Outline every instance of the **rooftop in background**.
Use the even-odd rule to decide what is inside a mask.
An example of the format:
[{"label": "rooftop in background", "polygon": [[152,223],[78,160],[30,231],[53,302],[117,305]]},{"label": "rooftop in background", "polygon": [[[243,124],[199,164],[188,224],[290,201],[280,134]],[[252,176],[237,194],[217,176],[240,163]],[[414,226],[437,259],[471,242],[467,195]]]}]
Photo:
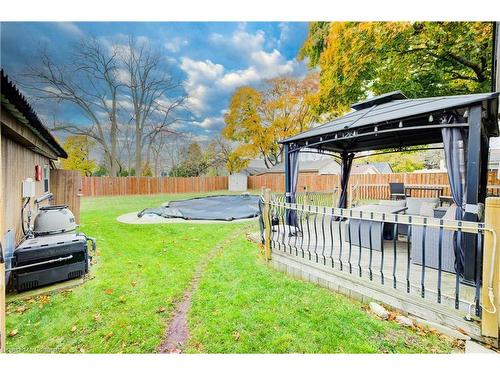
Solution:
[{"label": "rooftop in background", "polygon": [[[314,173],[322,175],[333,174],[340,174],[340,165],[338,161],[331,157],[317,160],[299,160],[299,173]],[[352,174],[385,174],[394,173],[389,163],[385,162],[376,162],[374,163],[361,163],[353,165]],[[265,166],[262,160],[257,159],[251,161],[249,167],[239,172],[249,175],[257,175],[269,173],[284,173],[284,164],[282,163],[276,165],[268,169]]]},{"label": "rooftop in background", "polygon": [[56,140],[49,130],[40,120],[24,96],[15,85],[9,79],[2,69],[0,72],[1,78],[1,83],[0,87],[1,93],[1,107],[10,113],[21,123],[27,127],[39,138],[53,150],[58,157],[67,158],[67,154],[65,151]]}]

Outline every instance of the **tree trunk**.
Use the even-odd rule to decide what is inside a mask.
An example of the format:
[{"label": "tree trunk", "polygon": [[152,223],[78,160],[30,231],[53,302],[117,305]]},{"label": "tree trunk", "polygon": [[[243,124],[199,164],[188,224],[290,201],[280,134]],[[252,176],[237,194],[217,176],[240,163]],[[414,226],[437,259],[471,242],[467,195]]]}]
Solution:
[{"label": "tree trunk", "polygon": [[135,133],[136,137],[135,142],[135,168],[136,176],[141,176],[142,174],[142,132],[139,126],[136,126],[136,130]]}]

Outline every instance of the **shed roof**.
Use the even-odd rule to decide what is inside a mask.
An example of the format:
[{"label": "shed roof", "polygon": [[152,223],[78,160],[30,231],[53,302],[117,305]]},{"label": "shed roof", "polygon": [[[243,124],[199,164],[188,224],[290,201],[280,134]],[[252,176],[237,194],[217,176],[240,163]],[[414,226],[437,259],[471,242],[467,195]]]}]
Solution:
[{"label": "shed roof", "polygon": [[[416,99],[405,99],[403,94],[397,91],[372,98],[353,105],[353,111],[341,117],[309,130],[281,141],[281,143],[295,143],[302,146],[321,148],[311,145],[315,142],[331,136],[330,141],[322,143],[321,149],[337,152],[348,151],[358,151],[433,143],[441,142],[441,134],[440,129],[436,130],[438,123],[440,114],[466,108],[474,104],[485,103],[484,107],[492,106],[496,108],[485,108],[489,113],[498,113],[498,100],[499,92],[491,93],[436,97]],[[389,136],[382,132],[384,126],[402,121],[402,125],[397,135],[393,134]],[[497,117],[486,125],[490,136],[499,136]],[[363,128],[372,127],[380,125],[377,136],[371,133],[370,141],[360,133]],[[418,123],[419,127],[418,131],[407,132],[405,121]],[[352,132],[348,135],[349,141],[345,141],[345,136],[334,138],[335,133]],[[428,116],[433,114],[437,116],[432,121],[427,121]]]},{"label": "shed roof", "polygon": [[9,79],[2,69],[0,73],[1,77],[1,83],[0,87],[1,91],[1,104],[4,109],[8,111],[22,123],[30,128],[33,133],[52,149],[58,157],[67,158],[67,154],[48,129],[41,121],[24,96],[18,89]]}]

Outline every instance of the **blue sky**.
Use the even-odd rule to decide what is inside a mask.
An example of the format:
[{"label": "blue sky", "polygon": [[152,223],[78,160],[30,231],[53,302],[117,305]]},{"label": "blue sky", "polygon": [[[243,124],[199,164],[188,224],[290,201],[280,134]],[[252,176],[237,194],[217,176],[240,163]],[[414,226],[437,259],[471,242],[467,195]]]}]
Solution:
[{"label": "blue sky", "polygon": [[[87,35],[109,40],[127,35],[132,35],[138,38],[146,38],[161,51],[167,61],[171,64],[173,71],[185,80],[185,88],[189,96],[189,104],[193,114],[193,122],[188,125],[188,130],[197,136],[199,140],[209,139],[219,133],[223,123],[223,114],[228,105],[229,98],[234,89],[242,85],[257,85],[264,79],[280,75],[303,76],[307,70],[305,64],[296,60],[297,53],[307,34],[307,23],[273,22],[255,23],[218,22],[166,23],[145,22],[75,23],[46,22],[42,23],[1,23],[1,64],[8,74],[15,76],[33,58],[36,50],[45,45],[59,58],[63,61],[70,58],[69,53],[72,43]],[[81,121],[76,112],[70,108],[65,108],[63,116],[69,117],[76,122]],[[40,116],[44,119],[44,106],[37,106]]]}]

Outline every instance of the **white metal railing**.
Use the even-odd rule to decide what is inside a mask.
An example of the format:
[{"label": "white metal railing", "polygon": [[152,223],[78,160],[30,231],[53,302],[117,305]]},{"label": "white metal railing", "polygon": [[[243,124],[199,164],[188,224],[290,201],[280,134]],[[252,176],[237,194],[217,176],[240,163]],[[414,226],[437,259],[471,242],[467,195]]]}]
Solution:
[{"label": "white metal railing", "polygon": [[[373,281],[379,280],[381,284],[415,294],[430,301],[468,312],[475,306],[475,314],[481,316],[481,307],[485,308],[481,301],[481,277],[478,271],[475,280],[465,285],[462,280],[460,268],[450,266],[451,258],[456,259],[462,257],[456,248],[455,237],[474,236],[479,248],[483,246],[485,233],[491,233],[496,249],[496,232],[482,223],[393,213],[375,212],[367,212],[356,208],[346,209],[300,203],[287,203],[273,199],[269,203],[269,222],[272,226],[271,245],[273,251],[282,251],[290,255],[304,258]],[[400,229],[407,228],[405,241],[401,241]],[[495,306],[491,296],[486,306]],[[480,258],[476,264],[481,264]]]}]

